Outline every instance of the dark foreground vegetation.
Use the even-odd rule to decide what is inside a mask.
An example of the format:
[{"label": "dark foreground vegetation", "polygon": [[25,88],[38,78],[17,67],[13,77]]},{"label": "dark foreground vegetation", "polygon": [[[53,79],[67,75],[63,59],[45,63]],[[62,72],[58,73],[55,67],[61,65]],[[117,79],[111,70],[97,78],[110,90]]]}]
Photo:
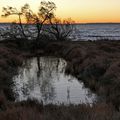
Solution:
[{"label": "dark foreground vegetation", "polygon": [[87,42],[74,42],[59,44],[58,43],[56,44],[54,43],[48,46],[47,49],[49,52],[54,53],[54,51],[57,51],[58,52],[54,54],[59,54],[66,60],[68,64],[67,63],[66,73],[68,74],[72,74],[72,75],[77,77],[78,79],[83,81],[87,88],[88,86],[92,91],[97,93],[100,97],[101,101],[105,101],[107,103],[112,103],[115,107],[118,111],[119,110],[120,102],[120,71],[120,42],[118,41],[97,41],[93,42],[89,41]]},{"label": "dark foreground vegetation", "polygon": [[[49,120],[80,120],[119,120],[120,118],[119,105],[120,107],[120,48],[120,41],[97,41],[77,42],[63,41],[65,42],[53,41],[39,41],[39,44],[36,49],[36,43],[33,41],[24,40],[23,38],[18,40],[6,40],[0,42],[0,120],[44,120],[42,119]],[[77,77],[78,79],[83,81],[88,88],[89,88],[101,98],[92,106],[88,104],[72,105],[67,106],[63,105],[58,106],[56,105],[44,105],[41,103],[39,103],[35,100],[31,100],[20,102],[14,103],[14,96],[10,87],[12,84],[12,78],[17,72],[18,66],[22,66],[23,60],[33,56],[39,57],[37,56],[50,55],[64,58],[67,62],[66,73],[71,74]]]},{"label": "dark foreground vegetation", "polygon": [[3,120],[119,120],[120,116],[119,112],[115,112],[112,106],[107,104],[102,104],[104,103],[93,105],[93,107],[92,107],[89,105],[82,104],[80,105],[71,105],[67,106],[63,105],[58,106],[56,105],[47,105],[43,106],[43,105],[34,100],[27,100],[29,101],[24,101],[19,103],[9,104],[7,106],[5,110],[0,112],[0,119]]},{"label": "dark foreground vegetation", "polygon": [[[74,42],[68,41],[69,36],[73,30],[73,26],[71,20],[64,20],[62,21],[55,17],[54,13],[56,6],[53,2],[49,2],[42,1],[38,10],[38,13],[34,13],[30,8],[29,4],[25,4],[20,10],[9,6],[3,8],[3,17],[7,17],[13,15],[17,15],[19,19],[17,23],[11,24],[10,30],[0,31],[0,35],[6,40],[0,42],[0,120],[63,120],[120,120],[120,114],[119,110],[120,106],[120,41],[98,41]],[[14,95],[11,88],[13,76],[17,74],[18,68],[22,66],[24,60],[34,56],[36,57],[45,56],[49,55],[63,58],[67,61],[66,74],[71,74],[76,77],[80,80],[84,82],[85,86],[89,88],[99,96],[98,101],[92,105],[87,104],[73,105],[44,105],[41,103],[39,103],[35,100],[30,100],[19,102],[14,102],[15,100]],[[25,19],[27,24],[22,24],[22,20],[23,16]],[[31,31],[31,27],[34,26],[35,30]],[[47,24],[47,27],[44,25]]]}]

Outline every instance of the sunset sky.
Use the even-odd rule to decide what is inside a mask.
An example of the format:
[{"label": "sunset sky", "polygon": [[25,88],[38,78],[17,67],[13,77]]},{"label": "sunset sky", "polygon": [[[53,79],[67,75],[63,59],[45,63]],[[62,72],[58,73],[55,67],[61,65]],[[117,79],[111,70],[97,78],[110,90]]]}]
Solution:
[{"label": "sunset sky", "polygon": [[[88,23],[105,22],[120,22],[120,0],[49,0],[52,1],[56,4],[57,8],[56,13],[55,11],[56,16],[60,17],[61,18],[71,18],[77,22],[82,23]],[[9,6],[11,6],[19,8],[25,4],[25,3],[29,3],[34,11],[37,11],[38,5],[39,7],[40,0],[0,0],[0,16],[2,13],[2,9],[3,5],[4,7],[8,5]],[[3,18],[0,17],[0,22],[11,22],[18,18],[14,18],[16,17]]]}]

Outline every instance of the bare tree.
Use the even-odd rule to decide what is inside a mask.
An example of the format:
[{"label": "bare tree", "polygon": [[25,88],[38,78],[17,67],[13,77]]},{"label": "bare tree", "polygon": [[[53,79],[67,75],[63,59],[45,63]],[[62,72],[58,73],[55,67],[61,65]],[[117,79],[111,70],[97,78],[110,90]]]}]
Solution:
[{"label": "bare tree", "polygon": [[17,10],[17,8],[12,8],[14,7],[6,6],[8,7],[3,7],[3,11],[4,15],[3,13],[2,17],[7,17],[11,15],[17,15],[19,20],[19,24],[20,30],[24,38],[26,38],[26,35],[23,27],[22,22],[21,16],[23,15],[22,11]]},{"label": "bare tree", "polygon": [[36,14],[31,10],[28,4],[27,4],[22,8],[23,10],[22,11],[25,15],[25,17],[27,21],[27,23],[31,23],[35,24],[36,28],[37,28],[37,35],[36,40],[39,40],[40,34],[41,34],[44,23],[47,23],[50,19],[54,18],[54,10],[56,9],[56,5],[52,2],[48,2],[42,1],[39,8],[38,13]]},{"label": "bare tree", "polygon": [[55,18],[51,19],[50,20],[50,26],[48,30],[46,31],[49,33],[56,39],[54,40],[65,41],[63,40],[68,40],[68,39],[71,34],[73,30],[73,23],[75,22],[70,19],[63,20]]},{"label": "bare tree", "polygon": [[19,24],[18,23],[21,34],[22,32],[23,37],[27,39],[28,35],[29,34],[24,33],[26,32],[25,29],[25,25],[22,24],[22,18],[24,17],[26,21],[27,25],[30,24],[35,25],[35,26],[37,30],[37,33],[36,31],[32,31],[32,32],[28,30],[27,29],[27,33],[30,33],[30,35],[34,33],[37,34],[36,39],[36,41],[38,41],[42,30],[43,24],[45,23],[54,17],[54,11],[56,8],[56,4],[55,6],[54,2],[50,2],[42,1],[40,4],[39,8],[38,13],[34,13],[31,9],[29,5],[30,4],[25,4],[22,8],[21,6],[21,10],[16,9],[18,8],[9,7],[11,6],[5,7],[3,7],[3,13],[5,13],[1,16],[6,17],[7,17],[11,15],[16,15],[18,16]]},{"label": "bare tree", "polygon": [[[36,46],[38,42],[41,34],[44,30],[45,31],[56,40],[63,41],[68,39],[73,30],[73,21],[71,19],[63,20],[62,20],[55,18],[54,12],[56,8],[56,6],[54,2],[50,2],[42,1],[40,4],[39,8],[37,13],[33,12],[29,4],[25,4],[24,7],[23,5],[19,11],[17,8],[9,7],[3,7],[3,13],[5,13],[1,16],[6,17],[7,17],[11,15],[17,15],[19,23],[17,24],[14,23],[12,27],[12,29],[10,33],[12,33],[14,37],[18,35],[18,34],[26,39],[28,39],[30,37],[36,39]],[[28,26],[31,25],[31,24],[35,26],[35,29],[31,31]],[[25,18],[27,24],[22,25],[22,20]],[[42,26],[46,23],[50,24],[48,26],[50,27],[45,28]],[[14,30],[16,31],[18,32],[14,32]],[[9,35],[13,36],[11,34]]]}]

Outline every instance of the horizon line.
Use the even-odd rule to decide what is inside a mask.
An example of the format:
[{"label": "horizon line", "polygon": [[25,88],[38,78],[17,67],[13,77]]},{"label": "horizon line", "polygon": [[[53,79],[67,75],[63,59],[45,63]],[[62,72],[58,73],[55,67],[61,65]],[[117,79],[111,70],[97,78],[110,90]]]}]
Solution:
[{"label": "horizon line", "polygon": [[[80,22],[76,22],[71,24],[120,24],[120,22],[85,22],[87,23]],[[0,22],[0,24],[11,24],[13,22]],[[21,24],[25,24],[27,23],[23,23]]]}]

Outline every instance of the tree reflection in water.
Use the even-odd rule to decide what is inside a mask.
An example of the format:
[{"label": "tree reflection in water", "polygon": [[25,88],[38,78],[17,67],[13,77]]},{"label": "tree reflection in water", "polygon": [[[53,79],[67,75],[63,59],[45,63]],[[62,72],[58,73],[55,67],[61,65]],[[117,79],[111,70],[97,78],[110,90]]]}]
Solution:
[{"label": "tree reflection in water", "polygon": [[77,79],[69,75],[70,76],[65,75],[65,71],[66,63],[63,59],[50,57],[40,57],[35,58],[25,61],[25,66],[24,68],[20,68],[19,73],[19,75],[13,78],[14,84],[13,91],[14,89],[16,101],[19,101],[24,100],[28,98],[35,98],[40,101],[42,100],[45,104],[50,103],[64,102],[65,103],[80,103],[80,101],[84,102],[85,104],[86,96],[88,100],[88,101],[92,102],[94,97],[93,95],[91,98],[89,98],[85,95],[89,92],[87,91],[89,90],[83,89],[83,84],[77,81]]}]

